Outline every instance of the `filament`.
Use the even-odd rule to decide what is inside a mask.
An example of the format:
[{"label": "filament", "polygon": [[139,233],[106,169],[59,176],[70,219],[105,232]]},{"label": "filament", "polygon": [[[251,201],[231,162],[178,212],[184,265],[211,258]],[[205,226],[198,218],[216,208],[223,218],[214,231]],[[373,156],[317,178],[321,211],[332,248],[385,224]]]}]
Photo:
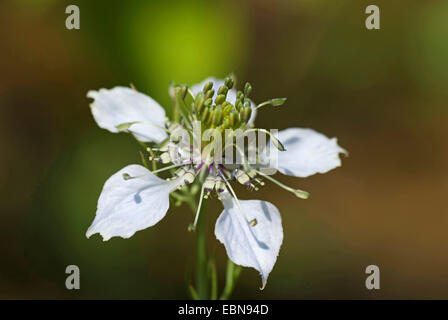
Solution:
[{"label": "filament", "polygon": [[308,199],[309,197],[309,193],[305,191],[298,189],[294,189],[290,187],[267,175],[257,170],[255,170],[256,172],[272,182],[276,184],[286,190],[293,193],[298,197],[302,199]]}]

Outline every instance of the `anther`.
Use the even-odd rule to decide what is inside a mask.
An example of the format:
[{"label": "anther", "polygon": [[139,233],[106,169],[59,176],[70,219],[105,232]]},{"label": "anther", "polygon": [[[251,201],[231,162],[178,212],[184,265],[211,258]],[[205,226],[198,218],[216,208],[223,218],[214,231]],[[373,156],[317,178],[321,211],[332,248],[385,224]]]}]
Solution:
[{"label": "anther", "polygon": [[246,107],[245,106],[243,110],[242,108],[240,115],[241,115],[241,119],[243,122],[247,122],[250,118],[252,111],[251,107],[249,106]]},{"label": "anther", "polygon": [[129,180],[135,178],[131,176],[127,173],[123,173],[122,176],[124,180]]},{"label": "anther", "polygon": [[179,169],[174,173],[174,176],[178,177],[182,176],[186,173],[186,169],[183,167]]},{"label": "anther", "polygon": [[209,194],[212,191],[215,186],[216,178],[214,176],[208,175],[204,183],[204,188]]},{"label": "anther", "polygon": [[201,113],[202,109],[203,109],[205,100],[205,97],[203,92],[200,92],[197,96],[194,102],[194,106],[197,113]]},{"label": "anther", "polygon": [[216,98],[215,99],[215,104],[218,105],[222,104],[225,101],[226,97],[224,94],[218,94]]},{"label": "anther", "polygon": [[220,107],[218,107],[213,113],[211,119],[212,124],[216,126],[220,124],[222,120],[222,111]]},{"label": "anther", "polygon": [[194,181],[195,177],[195,171],[191,168],[188,168],[183,176],[184,182],[186,185],[190,184]]},{"label": "anther", "polygon": [[235,104],[235,108],[239,111],[243,108],[243,104],[242,100],[238,99],[237,99]]},{"label": "anther", "polygon": [[245,185],[250,185],[250,178],[244,171],[237,169],[235,172],[235,177],[240,184]]},{"label": "anther", "polygon": [[226,182],[224,182],[222,177],[217,177],[216,179],[215,188],[218,193],[218,194],[224,192],[226,190],[225,183]]},{"label": "anther", "polygon": [[310,195],[308,192],[298,189],[294,189],[288,186],[265,174],[260,171],[256,171],[256,172],[264,177],[269,180],[273,182],[284,189],[290,192],[291,192],[299,198],[304,199],[308,199]]},{"label": "anther", "polygon": [[206,122],[208,119],[210,113],[210,109],[208,107],[204,109],[201,117],[202,122]]},{"label": "anther", "polygon": [[205,93],[210,90],[213,86],[213,82],[209,82],[205,84],[203,88],[203,92]]},{"label": "anther", "polygon": [[233,109],[234,108],[232,104],[226,101],[222,105],[223,115],[225,115],[225,116],[230,114],[230,113]]},{"label": "anther", "polygon": [[250,187],[252,188],[256,191],[257,191],[260,189],[252,183],[250,183]]},{"label": "anther", "polygon": [[161,155],[159,159],[159,160],[162,164],[166,164],[167,163],[172,162],[172,160],[169,153],[167,152],[166,152],[162,154]]},{"label": "anther", "polygon": [[229,76],[228,77],[227,76],[225,80],[225,84],[230,90],[233,87],[234,83],[233,79]]},{"label": "anther", "polygon": [[224,97],[226,97],[229,89],[226,85],[222,86],[221,86],[218,91],[218,95],[224,95]]},{"label": "anther", "polygon": [[244,90],[244,94],[245,96],[249,96],[252,91],[252,87],[250,83],[248,82],[246,82]]},{"label": "anther", "polygon": [[209,107],[212,105],[213,101],[211,97],[210,98],[206,98],[205,103],[204,101],[204,106],[208,108]]},{"label": "anther", "polygon": [[208,90],[205,94],[205,99],[208,99],[213,97],[215,93],[216,92],[212,89]]}]

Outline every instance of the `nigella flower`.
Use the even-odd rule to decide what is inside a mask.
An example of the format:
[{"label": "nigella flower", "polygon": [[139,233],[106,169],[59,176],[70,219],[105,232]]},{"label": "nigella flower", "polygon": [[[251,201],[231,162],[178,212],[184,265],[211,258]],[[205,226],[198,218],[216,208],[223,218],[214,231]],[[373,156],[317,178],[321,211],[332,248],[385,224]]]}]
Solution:
[{"label": "nigella flower", "polygon": [[[249,98],[252,88],[247,82],[242,92],[233,88],[233,80],[230,76],[224,80],[211,78],[191,87],[175,85],[169,90],[175,105],[175,115],[171,122],[167,119],[163,108],[151,98],[131,88],[117,87],[109,90],[89,91],[88,97],[95,99],[91,105],[92,114],[99,126],[112,132],[127,131],[141,142],[158,144],[158,148],[149,147],[150,161],[159,163],[163,168],[151,171],[145,166],[134,164],[125,167],[113,175],[106,181],[98,201],[96,216],[86,234],[87,238],[98,232],[105,241],[113,237],[129,238],[137,231],[153,226],[165,216],[170,206],[170,194],[193,184],[199,184],[200,195],[197,213],[190,229],[194,230],[203,200],[215,193],[225,207],[215,223],[215,236],[225,247],[228,257],[237,265],[254,268],[261,273],[263,288],[276,261],[283,238],[282,222],[278,209],[266,200],[239,200],[231,184],[235,181],[256,190],[268,180],[301,198],[308,198],[307,192],[289,187],[276,180],[263,170],[270,166],[284,174],[303,178],[318,173],[325,173],[341,165],[339,154],[346,152],[337,143],[336,137],[331,139],[311,129],[292,128],[281,131],[275,136],[266,130],[253,127],[257,109],[267,105],[280,106],[286,99],[274,99],[255,105]],[[242,150],[233,144],[217,145],[215,139],[206,140],[201,136],[205,129],[214,129],[219,137],[232,138],[251,132],[269,133],[271,143],[264,149],[264,155],[248,161],[247,150]],[[242,161],[233,163],[221,161],[229,150],[235,151]],[[163,171],[172,173],[166,180],[157,175]],[[187,136],[187,143],[172,138],[172,136]],[[275,152],[276,161],[269,161]],[[195,124],[199,123],[200,129],[195,131]],[[264,148],[251,146],[256,150]],[[221,150],[224,154],[217,156]]]}]

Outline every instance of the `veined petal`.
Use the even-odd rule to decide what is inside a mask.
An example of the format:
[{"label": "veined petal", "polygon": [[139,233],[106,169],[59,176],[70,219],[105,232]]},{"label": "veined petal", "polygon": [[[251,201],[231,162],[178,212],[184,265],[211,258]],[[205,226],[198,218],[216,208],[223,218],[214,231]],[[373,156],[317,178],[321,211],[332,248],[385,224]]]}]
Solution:
[{"label": "veined petal", "polygon": [[[265,287],[267,279],[276,261],[283,238],[283,232],[280,215],[278,209],[272,204],[266,201],[254,200],[236,200],[227,192],[221,195],[224,208],[215,225],[215,234],[218,240],[224,244],[228,256],[234,263],[242,266],[254,268],[260,272],[262,279],[262,289]],[[238,201],[242,210],[241,211],[236,201]],[[253,222],[253,227],[248,223]]]},{"label": "veined petal", "polygon": [[[347,151],[339,146],[336,138],[329,138],[322,134],[311,129],[297,128],[291,128],[279,131],[277,136],[287,151],[277,152],[277,169],[284,174],[299,177],[306,177],[318,173],[325,173],[337,167],[341,166],[341,161],[339,155],[341,153],[347,154]],[[272,148],[273,151],[277,151]]]},{"label": "veined petal", "polygon": [[[205,84],[212,81],[215,92],[215,93],[212,99],[214,100],[216,97],[218,89],[225,84],[225,80],[216,78],[214,77],[208,77],[200,83],[191,86],[191,88],[190,88],[194,95],[196,95],[200,92],[201,92]],[[235,103],[237,95],[237,90],[234,88],[228,90],[227,96],[226,100],[233,104]],[[247,124],[249,125],[253,123],[254,123],[256,117],[257,111],[255,108],[256,107],[255,103],[251,100],[251,102],[252,112],[249,120]]]},{"label": "veined petal", "polygon": [[120,131],[117,128],[118,125],[135,122],[143,122],[130,125],[129,131],[133,133],[138,140],[145,142],[155,142],[159,143],[168,137],[164,129],[165,123],[165,111],[155,100],[144,94],[127,87],[115,87],[111,89],[101,89],[98,91],[89,91],[86,96],[94,99],[90,106],[95,120],[100,127],[115,133]]},{"label": "veined petal", "polygon": [[110,177],[105,183],[98,201],[96,216],[93,222],[87,231],[86,235],[88,238],[95,233],[100,233],[104,241],[108,241],[111,237],[118,236],[124,238],[129,238],[137,231],[147,228],[154,225],[164,217],[169,207],[169,193],[175,189],[182,183],[180,179],[167,181],[157,177],[144,167],[139,165],[129,165],[119,171]]}]

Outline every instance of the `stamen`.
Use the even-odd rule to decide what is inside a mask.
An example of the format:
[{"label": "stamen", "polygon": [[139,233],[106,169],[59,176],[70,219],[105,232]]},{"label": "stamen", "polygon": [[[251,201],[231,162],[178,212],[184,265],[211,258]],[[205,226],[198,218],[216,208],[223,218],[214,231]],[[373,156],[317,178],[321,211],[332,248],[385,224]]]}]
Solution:
[{"label": "stamen", "polygon": [[123,173],[123,175],[122,176],[124,180],[128,180],[136,178],[131,176],[127,173]]},{"label": "stamen", "polygon": [[204,195],[205,183],[202,187],[201,191],[200,198],[196,214],[195,213],[195,218],[193,224],[190,224],[188,228],[188,231],[195,231],[198,219],[199,216],[203,198],[207,199]]},{"label": "stamen", "polygon": [[183,164],[178,164],[172,165],[159,169],[152,171],[150,172],[154,174],[157,173],[162,172],[167,170],[186,165],[186,163],[181,163]]},{"label": "stamen", "polygon": [[236,170],[235,171],[235,177],[240,184],[245,185],[251,185],[250,181],[250,177],[243,171],[238,169]]},{"label": "stamen", "polygon": [[160,159],[159,157],[161,163],[164,164],[172,162],[172,160],[168,152],[163,153],[160,157]]},{"label": "stamen", "polygon": [[204,185],[205,190],[209,192],[209,193],[214,189],[216,181],[216,178],[213,176],[209,175],[206,179],[203,185]]},{"label": "stamen", "polygon": [[288,186],[287,186],[273,178],[259,171],[256,171],[256,172],[264,177],[269,180],[273,182],[284,189],[290,192],[291,192],[299,198],[304,199],[308,199],[310,194],[308,192],[298,189],[294,189]]},{"label": "stamen", "polygon": [[183,176],[184,182],[186,185],[190,184],[194,181],[196,174],[195,170],[194,170],[191,168],[188,168]]},{"label": "stamen", "polygon": [[238,208],[243,215],[247,223],[252,226],[251,221],[248,220],[247,216],[242,209],[242,208],[236,195],[230,184],[225,178],[221,170],[218,170],[225,183],[226,183],[229,190],[234,198]]},{"label": "stamen", "polygon": [[215,184],[215,188],[218,193],[220,193],[224,192],[226,187],[225,188],[225,183],[221,177],[217,177],[216,180]]},{"label": "stamen", "polygon": [[271,99],[261,103],[255,107],[255,111],[256,110],[266,105],[270,105],[274,106],[274,107],[283,105],[286,102],[287,98],[274,98],[272,99]]},{"label": "stamen", "polygon": [[185,167],[181,167],[181,168],[177,170],[174,174],[174,176],[179,177],[183,176],[186,172],[186,171]]},{"label": "stamen", "polygon": [[144,176],[146,175],[132,176],[127,173],[123,173],[122,175],[123,179],[127,181],[128,180],[139,178],[143,177]]},{"label": "stamen", "polygon": [[115,128],[120,131],[127,131],[131,133],[137,133],[131,130],[129,128],[135,124],[144,124],[151,125],[158,128],[168,132],[168,128],[167,130],[166,128],[153,123],[149,121],[131,121],[133,122],[128,122],[117,125]]},{"label": "stamen", "polygon": [[219,163],[218,168],[222,170],[222,171],[226,176],[229,179],[231,179],[231,173],[224,165],[220,164]]},{"label": "stamen", "polygon": [[246,132],[258,131],[263,132],[270,136],[272,142],[276,148],[280,151],[285,151],[287,150],[281,142],[275,137],[274,137],[272,133],[265,129],[255,128],[254,129],[250,129],[245,132],[248,133]]}]

